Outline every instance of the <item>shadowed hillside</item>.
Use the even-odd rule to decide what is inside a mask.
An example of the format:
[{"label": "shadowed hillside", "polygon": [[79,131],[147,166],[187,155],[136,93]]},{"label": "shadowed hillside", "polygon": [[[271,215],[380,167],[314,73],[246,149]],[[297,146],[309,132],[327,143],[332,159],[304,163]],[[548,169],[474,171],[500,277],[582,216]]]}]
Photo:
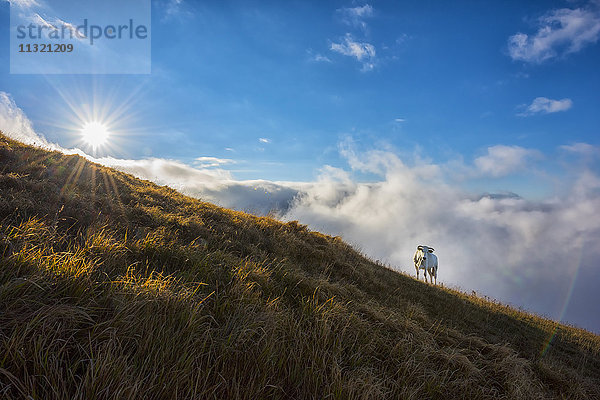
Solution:
[{"label": "shadowed hillside", "polygon": [[600,399],[600,336],[445,288],[434,287],[369,261],[337,237],[323,235],[295,222],[287,223],[221,208],[79,158],[26,146],[0,135],[0,399],[202,399],[206,398],[381,399],[427,399],[431,398],[498,399]]}]

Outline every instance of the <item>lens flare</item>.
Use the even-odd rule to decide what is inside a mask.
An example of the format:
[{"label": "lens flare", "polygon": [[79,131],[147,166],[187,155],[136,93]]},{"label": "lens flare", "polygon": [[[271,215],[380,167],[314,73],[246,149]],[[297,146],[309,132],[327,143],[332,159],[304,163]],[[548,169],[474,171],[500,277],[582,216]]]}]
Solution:
[{"label": "lens flare", "polygon": [[110,134],[107,127],[103,124],[99,122],[95,121],[85,123],[81,130],[81,134],[83,141],[94,149],[106,144]]},{"label": "lens flare", "polygon": [[555,327],[550,335],[543,345],[541,353],[541,356],[544,357],[550,349],[555,337],[558,333],[559,329],[559,324],[562,322],[568,306],[570,302],[576,282],[578,277],[582,262],[583,254],[583,247],[581,246],[578,255],[575,259],[576,261],[575,270],[572,276],[571,281],[565,300]]}]

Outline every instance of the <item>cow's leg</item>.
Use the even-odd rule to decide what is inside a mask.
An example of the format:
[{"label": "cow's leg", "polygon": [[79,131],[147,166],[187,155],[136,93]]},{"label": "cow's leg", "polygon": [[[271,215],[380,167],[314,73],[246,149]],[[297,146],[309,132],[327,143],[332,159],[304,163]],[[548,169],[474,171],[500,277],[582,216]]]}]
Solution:
[{"label": "cow's leg", "polygon": [[419,280],[419,271],[418,267],[414,267],[416,268],[416,272],[417,280]]}]

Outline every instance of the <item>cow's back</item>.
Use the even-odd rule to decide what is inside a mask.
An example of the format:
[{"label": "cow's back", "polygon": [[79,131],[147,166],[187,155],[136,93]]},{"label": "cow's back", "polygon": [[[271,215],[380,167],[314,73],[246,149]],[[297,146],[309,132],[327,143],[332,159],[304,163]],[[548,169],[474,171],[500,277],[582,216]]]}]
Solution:
[{"label": "cow's back", "polygon": [[438,259],[436,255],[432,253],[430,253],[427,258],[427,261],[428,267],[438,267]]}]

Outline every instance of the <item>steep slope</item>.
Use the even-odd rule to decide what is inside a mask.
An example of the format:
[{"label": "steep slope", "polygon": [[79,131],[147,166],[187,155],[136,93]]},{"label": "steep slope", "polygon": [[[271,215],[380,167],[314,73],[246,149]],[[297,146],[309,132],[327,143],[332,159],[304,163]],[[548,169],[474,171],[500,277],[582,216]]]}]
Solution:
[{"label": "steep slope", "polygon": [[223,209],[77,157],[30,147],[0,136],[0,398],[68,399],[283,398],[477,398],[481,399],[520,398],[600,398],[600,337],[583,330],[563,325],[480,298],[423,283],[368,260],[338,238],[315,233],[296,222],[283,223],[276,220]]}]

